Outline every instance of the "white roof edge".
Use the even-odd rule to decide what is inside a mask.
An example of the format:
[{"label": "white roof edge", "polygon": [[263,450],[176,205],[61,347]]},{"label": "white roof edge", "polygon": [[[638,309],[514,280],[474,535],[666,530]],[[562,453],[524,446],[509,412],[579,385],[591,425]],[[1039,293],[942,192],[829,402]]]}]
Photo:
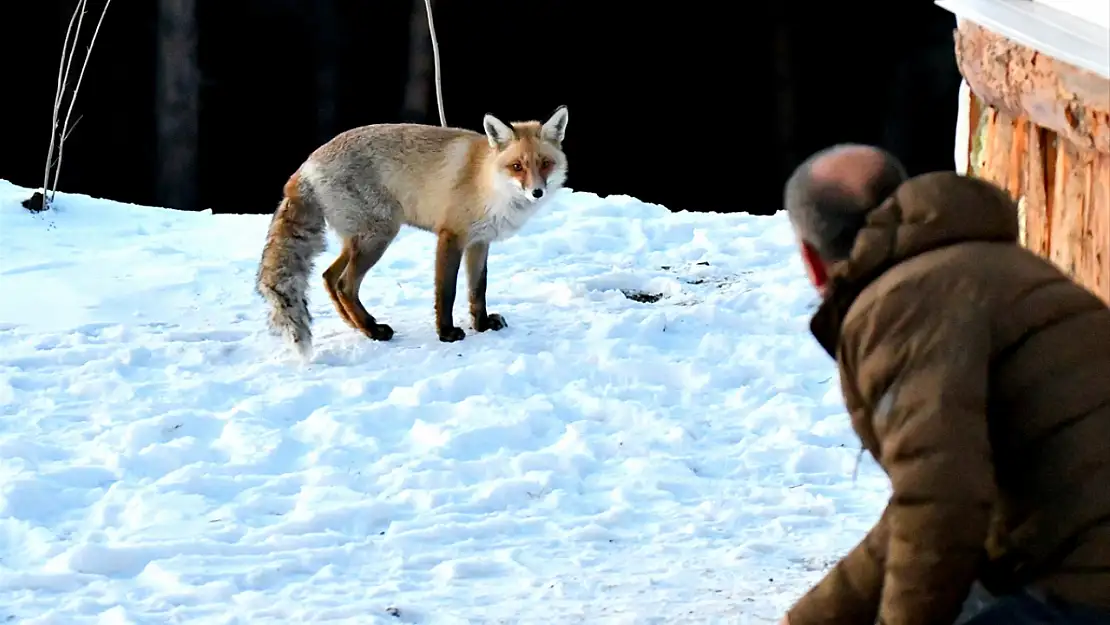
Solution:
[{"label": "white roof edge", "polygon": [[1083,20],[1094,23],[1110,30],[1110,4],[1104,0],[1031,0],[1036,3],[1054,8],[1077,17]]},{"label": "white roof edge", "polygon": [[1050,6],[1026,0],[935,0],[935,4],[953,13],[959,18],[966,19],[1045,54],[1088,70],[1110,79],[1110,29]]}]

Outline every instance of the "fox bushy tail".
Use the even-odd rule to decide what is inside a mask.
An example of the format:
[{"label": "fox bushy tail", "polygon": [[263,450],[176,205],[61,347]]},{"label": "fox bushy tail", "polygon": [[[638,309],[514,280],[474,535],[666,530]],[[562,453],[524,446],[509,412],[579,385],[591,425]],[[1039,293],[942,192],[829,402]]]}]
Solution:
[{"label": "fox bushy tail", "polygon": [[284,196],[271,221],[256,278],[256,289],[270,306],[269,325],[272,333],[281,337],[307,359],[312,353],[311,317],[307,301],[308,280],[314,264],[314,258],[326,249],[326,225],[323,213],[315,202],[305,200],[300,193],[298,176],[294,175],[285,186]]}]

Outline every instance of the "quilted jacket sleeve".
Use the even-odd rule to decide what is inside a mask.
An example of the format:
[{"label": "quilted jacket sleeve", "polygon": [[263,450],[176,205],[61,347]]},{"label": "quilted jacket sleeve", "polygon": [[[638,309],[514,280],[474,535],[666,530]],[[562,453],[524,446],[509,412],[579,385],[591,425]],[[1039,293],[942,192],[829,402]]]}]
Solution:
[{"label": "quilted jacket sleeve", "polygon": [[843,348],[854,363],[855,380],[864,402],[869,405],[878,461],[890,477],[892,494],[886,513],[886,557],[877,620],[880,625],[948,625],[954,621],[977,575],[995,497],[995,486],[987,420],[990,350],[990,319],[968,293],[950,289],[935,294],[921,284],[907,283],[875,301],[844,330]]},{"label": "quilted jacket sleeve", "polygon": [[884,573],[885,550],[888,541],[887,524],[887,514],[884,514],[860,543],[829,571],[823,579],[798,601],[788,614],[791,625],[873,625],[877,614]]}]

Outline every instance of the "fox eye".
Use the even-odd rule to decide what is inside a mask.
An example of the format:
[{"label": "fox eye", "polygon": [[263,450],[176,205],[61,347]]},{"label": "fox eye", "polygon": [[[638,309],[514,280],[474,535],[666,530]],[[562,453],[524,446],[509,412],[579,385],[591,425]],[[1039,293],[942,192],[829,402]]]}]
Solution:
[{"label": "fox eye", "polygon": [[547,169],[553,166],[554,162],[550,159],[543,159],[541,163],[541,167],[544,169]]},{"label": "fox eye", "polygon": [[519,162],[514,162],[511,166],[512,170],[516,172],[519,172],[523,170],[523,165]]}]

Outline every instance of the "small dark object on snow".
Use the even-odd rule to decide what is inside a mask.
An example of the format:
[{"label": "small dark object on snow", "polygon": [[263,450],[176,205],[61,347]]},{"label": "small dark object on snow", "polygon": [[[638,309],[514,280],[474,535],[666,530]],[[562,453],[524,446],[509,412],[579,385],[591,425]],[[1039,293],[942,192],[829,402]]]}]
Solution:
[{"label": "small dark object on snow", "polygon": [[49,206],[42,192],[35,191],[32,196],[21,203],[23,207],[32,212],[38,213],[46,210]]},{"label": "small dark object on snow", "polygon": [[[694,263],[695,266],[710,266],[710,263],[707,261],[699,261]],[[664,265],[659,267],[663,270],[670,271],[673,267],[669,265]]]},{"label": "small dark object on snow", "polygon": [[622,293],[629,299],[642,303],[654,303],[659,301],[663,296],[662,294],[652,293],[648,293],[640,291],[622,289]]},{"label": "small dark object on snow", "polygon": [[386,613],[396,618],[401,618],[401,612],[399,608],[392,606],[387,608],[386,609]]}]

